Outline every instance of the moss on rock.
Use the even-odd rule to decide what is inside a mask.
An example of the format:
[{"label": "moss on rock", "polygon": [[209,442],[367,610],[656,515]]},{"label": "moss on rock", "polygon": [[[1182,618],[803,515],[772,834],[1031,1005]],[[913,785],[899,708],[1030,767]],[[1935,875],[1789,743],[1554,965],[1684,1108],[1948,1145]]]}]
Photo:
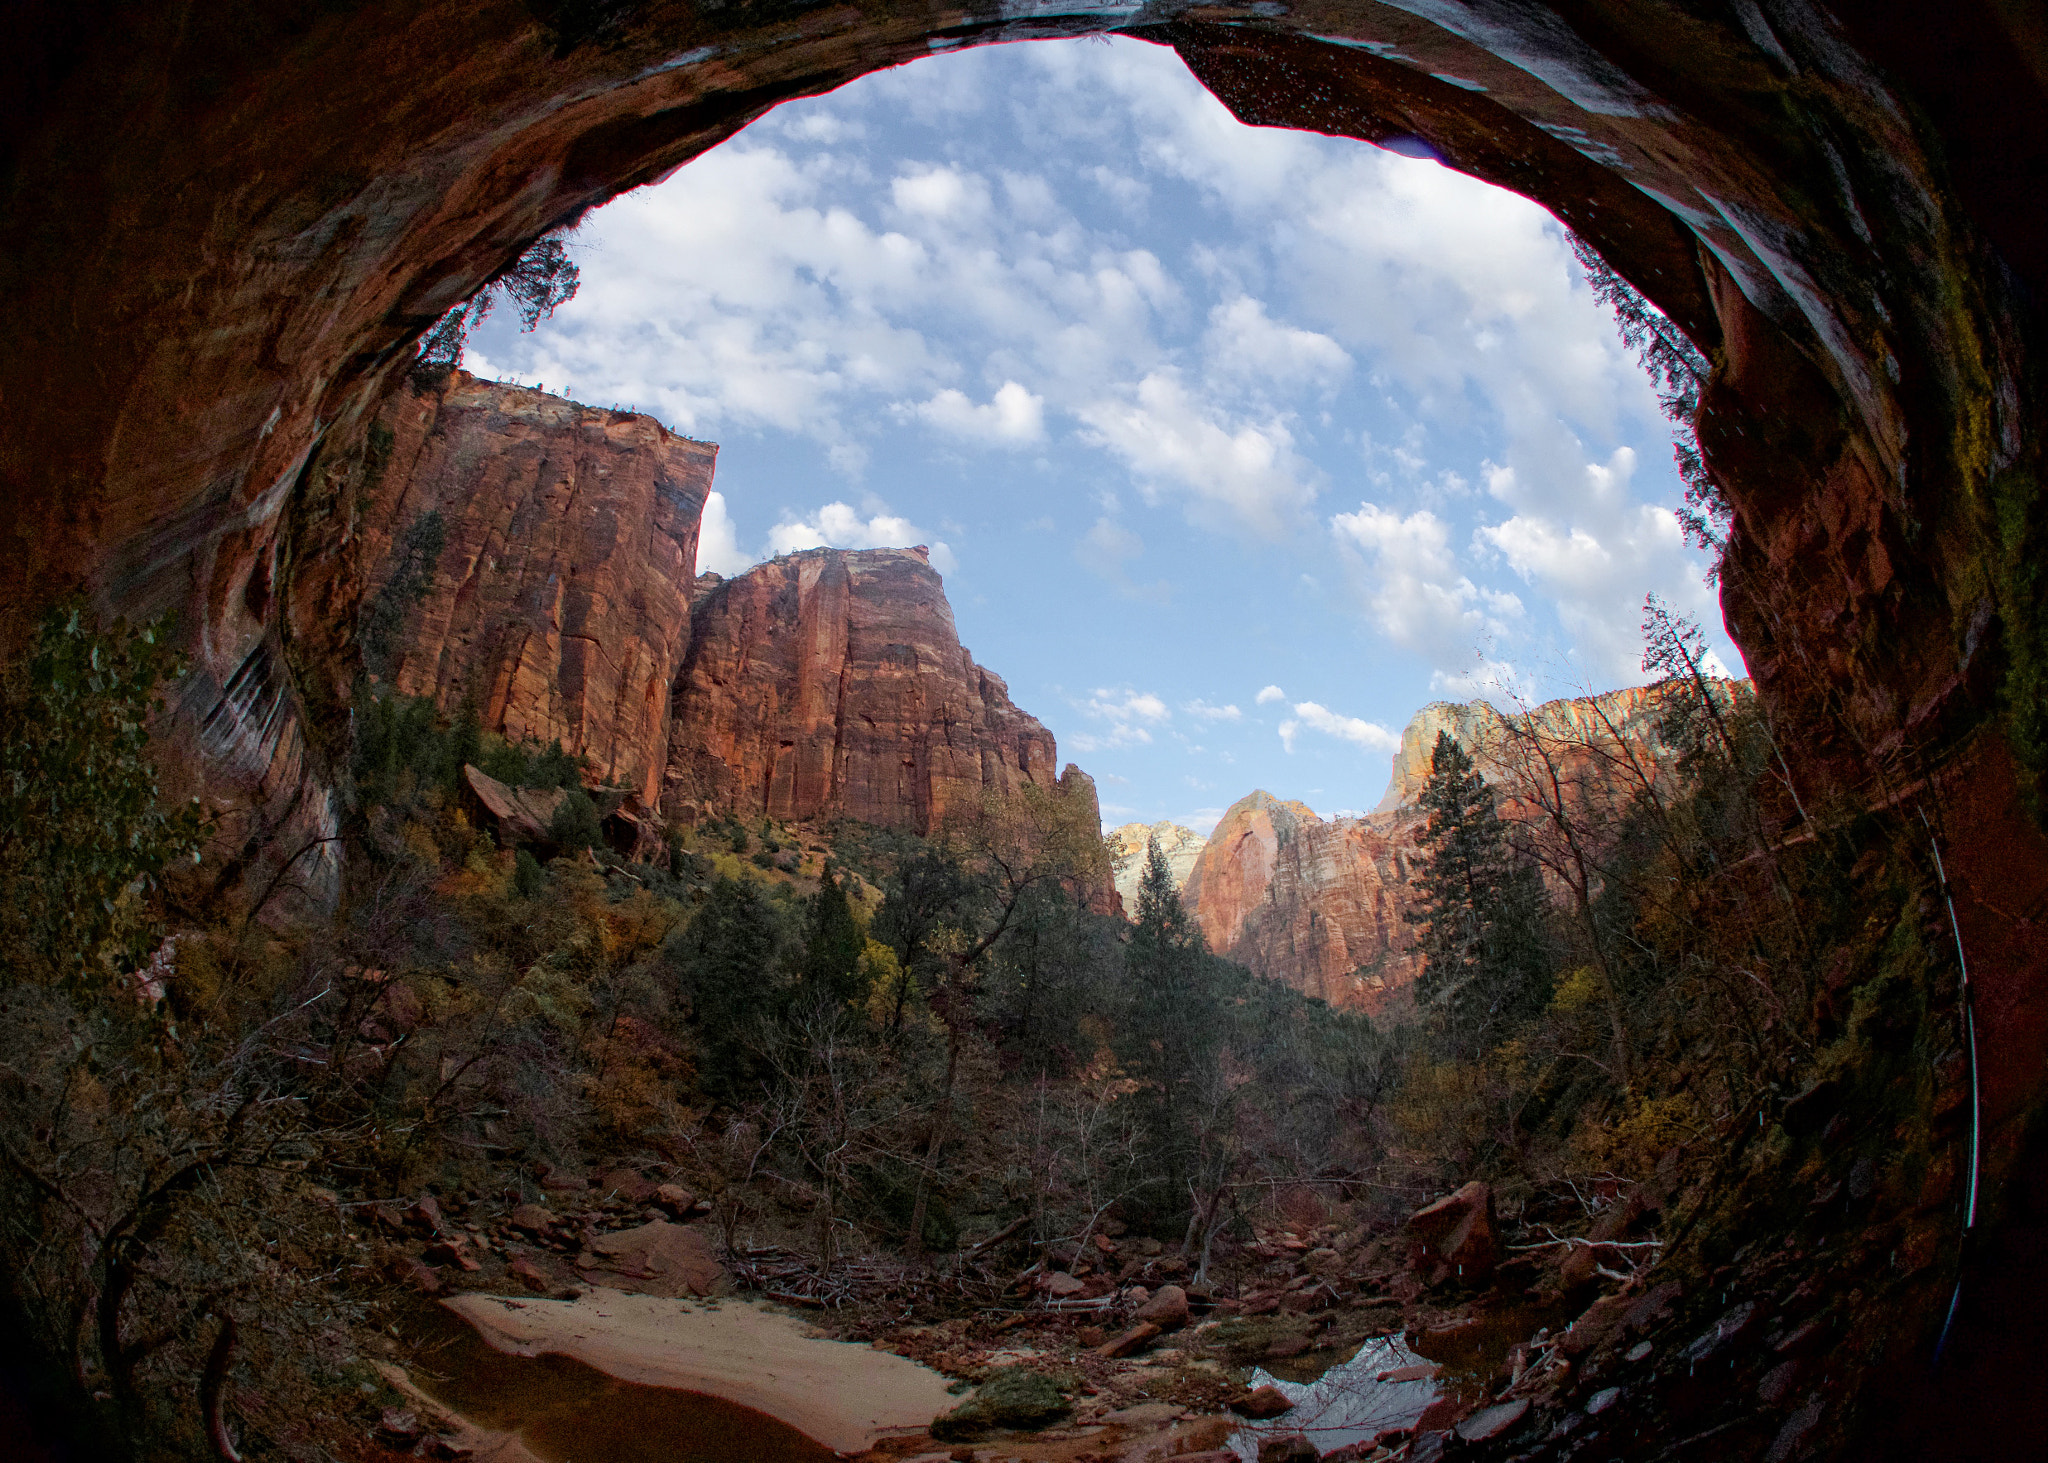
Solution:
[{"label": "moss on rock", "polygon": [[1068,1407],[1053,1379],[1024,1366],[1011,1366],[994,1371],[965,1403],[935,1420],[930,1435],[939,1441],[973,1437],[995,1428],[1030,1429],[1048,1425],[1065,1415]]}]

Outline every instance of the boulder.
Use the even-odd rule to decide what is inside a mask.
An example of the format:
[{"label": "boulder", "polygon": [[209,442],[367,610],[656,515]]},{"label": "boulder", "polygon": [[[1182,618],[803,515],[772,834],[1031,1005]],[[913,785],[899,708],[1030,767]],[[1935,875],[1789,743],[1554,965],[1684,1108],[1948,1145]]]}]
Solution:
[{"label": "boulder", "polygon": [[1159,1288],[1135,1313],[1134,1320],[1154,1324],[1162,1333],[1180,1329],[1191,1318],[1187,1292],[1181,1286],[1169,1284]]},{"label": "boulder", "polygon": [[1467,1443],[1485,1442],[1501,1436],[1520,1423],[1530,1410],[1530,1401],[1524,1398],[1483,1408],[1462,1419],[1453,1430],[1460,1440]]},{"label": "boulder", "polygon": [[1113,1340],[1098,1348],[1098,1354],[1108,1358],[1119,1358],[1131,1355],[1142,1349],[1161,1334],[1161,1328],[1153,1323],[1140,1321]]},{"label": "boulder", "polygon": [[1247,1395],[1231,1404],[1233,1410],[1246,1417],[1256,1420],[1270,1419],[1284,1414],[1294,1407],[1295,1403],[1275,1386],[1268,1384],[1251,1391]]},{"label": "boulder", "polygon": [[632,1229],[589,1238],[589,1264],[580,1266],[584,1280],[616,1289],[668,1298],[711,1295],[720,1287],[725,1275],[714,1257],[710,1243],[699,1231],[658,1219]]},{"label": "boulder", "polygon": [[1259,1463],[1315,1463],[1319,1456],[1315,1445],[1304,1435],[1298,1433],[1264,1439],[1260,1442],[1257,1457]]},{"label": "boulder", "polygon": [[1056,1384],[1043,1374],[1019,1365],[997,1369],[958,1407],[936,1419],[930,1430],[932,1438],[942,1441],[973,1437],[995,1428],[1032,1429],[1044,1427],[1066,1415],[1068,1407]]},{"label": "boulder", "polygon": [[512,1210],[509,1220],[513,1227],[531,1234],[541,1234],[557,1223],[557,1216],[543,1205],[527,1203],[519,1205]]},{"label": "boulder", "polygon": [[1052,1299],[1060,1299],[1078,1296],[1087,1289],[1086,1282],[1066,1272],[1054,1272],[1040,1277],[1036,1287]]},{"label": "boulder", "polygon": [[1407,1223],[1413,1269],[1431,1286],[1454,1280],[1469,1284],[1481,1283],[1491,1276],[1497,1259],[1496,1223],[1492,1191],[1484,1182],[1472,1181],[1452,1194],[1416,1212]]},{"label": "boulder", "polygon": [[606,1193],[617,1197],[634,1206],[645,1205],[656,1196],[660,1187],[635,1170],[621,1167],[603,1177],[601,1187]]},{"label": "boulder", "polygon": [[554,1280],[531,1258],[521,1256],[512,1260],[507,1268],[508,1275],[517,1280],[529,1290],[537,1293],[546,1294],[554,1288]]},{"label": "boulder", "polygon": [[685,1187],[670,1182],[656,1186],[652,1201],[680,1219],[691,1212],[698,1201],[692,1191]]}]

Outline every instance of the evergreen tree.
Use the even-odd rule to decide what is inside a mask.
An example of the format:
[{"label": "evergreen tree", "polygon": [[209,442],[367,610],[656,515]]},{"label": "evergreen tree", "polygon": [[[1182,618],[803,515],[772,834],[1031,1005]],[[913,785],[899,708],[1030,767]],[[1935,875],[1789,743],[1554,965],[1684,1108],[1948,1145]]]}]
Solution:
[{"label": "evergreen tree", "polygon": [[801,973],[803,998],[844,1006],[856,1000],[863,994],[859,963],[866,941],[832,867],[826,866],[817,895],[812,898]]},{"label": "evergreen tree", "polygon": [[1513,856],[1491,792],[1470,757],[1450,734],[1440,731],[1433,751],[1431,771],[1419,800],[1430,816],[1421,838],[1422,865],[1412,882],[1420,897],[1406,919],[1422,927],[1419,943],[1425,960],[1417,991],[1422,1005],[1445,1024],[1462,1056],[1474,1056],[1500,1043],[1514,1024],[1541,1011],[1549,1002],[1549,979],[1543,947],[1543,892],[1536,870]]},{"label": "evergreen tree", "polygon": [[1116,1044],[1124,1070],[1140,1082],[1153,1155],[1162,1168],[1166,1203],[1177,1208],[1186,1201],[1197,1161],[1205,1110],[1200,1094],[1215,1077],[1225,1025],[1221,986],[1200,929],[1185,909],[1157,839],[1151,839],[1139,888],[1137,918],[1127,949],[1125,1006]]},{"label": "evergreen tree", "polygon": [[736,1101],[753,1091],[763,1070],[758,1051],[776,1002],[775,976],[780,932],[774,911],[753,882],[721,878],[712,886],[702,907],[670,947],[670,957],[684,969],[699,1045],[699,1079],[705,1091],[728,1101]]}]

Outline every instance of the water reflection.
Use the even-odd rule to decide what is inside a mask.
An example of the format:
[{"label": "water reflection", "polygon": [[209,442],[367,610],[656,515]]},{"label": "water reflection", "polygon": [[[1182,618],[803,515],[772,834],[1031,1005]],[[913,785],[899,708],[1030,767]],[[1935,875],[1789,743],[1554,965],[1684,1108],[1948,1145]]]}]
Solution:
[{"label": "water reflection", "polygon": [[1249,1386],[1274,1385],[1295,1404],[1291,1411],[1269,1422],[1248,1423],[1231,1435],[1227,1445],[1246,1463],[1255,1463],[1261,1441],[1275,1437],[1302,1433],[1324,1454],[1353,1442],[1369,1441],[1387,1430],[1412,1427],[1439,1393],[1435,1366],[1407,1347],[1398,1336],[1368,1339],[1350,1360],[1333,1367],[1312,1383],[1295,1383],[1254,1368]]},{"label": "water reflection", "polygon": [[555,1354],[524,1358],[497,1351],[461,1320],[437,1308],[429,1325],[435,1342],[412,1371],[420,1388],[479,1427],[517,1433],[530,1451],[550,1463],[762,1463],[830,1463],[837,1455],[780,1421],[734,1403],[706,1395],[619,1381],[575,1359]]}]

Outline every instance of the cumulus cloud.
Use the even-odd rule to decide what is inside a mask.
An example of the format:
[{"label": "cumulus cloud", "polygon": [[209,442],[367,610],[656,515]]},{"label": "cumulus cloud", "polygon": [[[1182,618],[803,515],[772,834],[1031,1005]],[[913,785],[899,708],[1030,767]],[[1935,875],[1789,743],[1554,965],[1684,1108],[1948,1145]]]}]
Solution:
[{"label": "cumulus cloud", "polygon": [[1440,669],[1467,655],[1482,636],[1502,633],[1523,611],[1518,596],[1480,588],[1461,570],[1450,547],[1450,526],[1427,508],[1407,514],[1367,501],[1356,512],[1334,515],[1330,526],[1340,548],[1351,556],[1355,578],[1369,613],[1381,632],[1397,643],[1422,652]]},{"label": "cumulus cloud", "polygon": [[821,547],[849,549],[893,548],[923,545],[929,547],[931,565],[945,575],[957,569],[957,560],[947,544],[933,538],[907,520],[877,508],[866,519],[848,503],[834,501],[805,518],[787,516],[768,532],[768,548],[773,556]]},{"label": "cumulus cloud", "polygon": [[1155,694],[1125,687],[1119,689],[1097,688],[1084,700],[1074,702],[1075,708],[1101,727],[1100,731],[1085,732],[1068,738],[1070,748],[1083,753],[1113,750],[1153,743],[1152,728],[1162,726],[1170,720],[1172,714],[1164,700]]},{"label": "cumulus cloud", "polygon": [[1214,372],[1281,388],[1314,388],[1326,386],[1349,370],[1353,359],[1335,340],[1323,334],[1277,323],[1268,316],[1264,301],[1241,295],[1213,307],[1203,347]]},{"label": "cumulus cloud", "polygon": [[977,404],[959,390],[946,387],[924,402],[895,407],[898,417],[916,419],[945,434],[977,444],[1016,448],[1039,442],[1044,438],[1044,399],[1012,380],[999,387],[987,404]]},{"label": "cumulus cloud", "polygon": [[1285,700],[1285,692],[1277,685],[1269,684],[1260,690],[1255,697],[1255,704],[1264,705]]},{"label": "cumulus cloud", "polygon": [[1391,752],[1399,749],[1401,734],[1360,718],[1342,716],[1315,702],[1294,703],[1291,718],[1282,722],[1278,730],[1283,746],[1292,754],[1299,733],[1305,729],[1335,738],[1374,752]]},{"label": "cumulus cloud", "polygon": [[1218,404],[1191,391],[1174,369],[1155,371],[1115,397],[1078,408],[1087,440],[1109,451],[1129,467],[1148,503],[1177,498],[1193,520],[1210,528],[1245,527],[1275,538],[1297,523],[1315,496],[1314,469],[1296,453],[1290,429],[1276,416],[1260,421],[1233,420]]},{"label": "cumulus cloud", "polygon": [[729,577],[742,573],[757,561],[754,557],[743,552],[738,545],[736,528],[729,514],[723,494],[713,490],[707,496],[702,510],[695,573],[713,572]]}]

